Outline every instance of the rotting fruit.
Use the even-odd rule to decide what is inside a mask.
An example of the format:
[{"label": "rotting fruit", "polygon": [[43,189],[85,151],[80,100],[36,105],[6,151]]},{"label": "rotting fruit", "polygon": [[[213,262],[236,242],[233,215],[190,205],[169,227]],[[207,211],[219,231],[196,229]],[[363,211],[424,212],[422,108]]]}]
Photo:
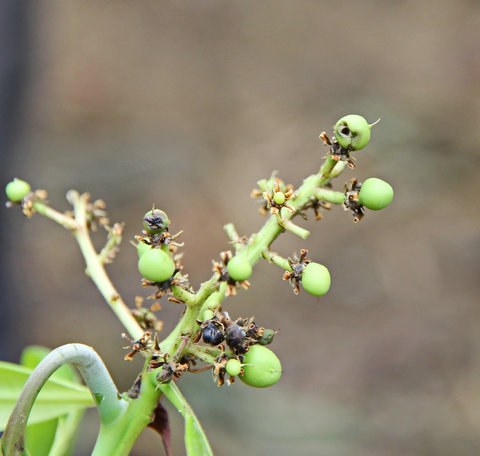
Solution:
[{"label": "rotting fruit", "polygon": [[266,347],[261,345],[253,345],[244,356],[243,363],[244,374],[238,377],[246,384],[253,387],[262,388],[272,386],[280,380],[282,373],[281,363],[275,353]]},{"label": "rotting fruit", "polygon": [[144,228],[148,233],[153,234],[160,234],[164,232],[167,228],[170,222],[166,213],[159,209],[152,209],[145,214],[143,218],[143,222]]},{"label": "rotting fruit", "polygon": [[365,147],[369,143],[371,132],[370,133],[371,127],[366,120],[366,119],[361,116],[352,114],[343,117],[336,122],[334,129],[334,134],[337,141],[343,148],[350,150],[359,150]]}]

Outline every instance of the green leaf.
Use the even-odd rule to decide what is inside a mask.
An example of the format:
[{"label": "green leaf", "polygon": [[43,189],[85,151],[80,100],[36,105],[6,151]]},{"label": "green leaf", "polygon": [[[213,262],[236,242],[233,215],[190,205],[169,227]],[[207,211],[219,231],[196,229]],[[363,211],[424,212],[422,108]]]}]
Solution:
[{"label": "green leaf", "polygon": [[187,411],[185,417],[185,444],[187,456],[204,456],[213,455],[212,451],[204,432],[194,414]]},{"label": "green leaf", "polygon": [[[29,418],[29,425],[53,419],[74,411],[94,406],[95,404],[88,388],[70,381],[50,378],[46,383],[40,392],[36,400]],[[31,373],[33,369],[24,367],[15,364],[0,361],[0,429],[4,429],[15,404],[27,379]]]},{"label": "green leaf", "polygon": [[25,438],[26,446],[32,456],[48,456],[49,453],[54,441],[57,428],[58,420],[59,419],[55,418],[50,420],[37,423],[27,426]]}]

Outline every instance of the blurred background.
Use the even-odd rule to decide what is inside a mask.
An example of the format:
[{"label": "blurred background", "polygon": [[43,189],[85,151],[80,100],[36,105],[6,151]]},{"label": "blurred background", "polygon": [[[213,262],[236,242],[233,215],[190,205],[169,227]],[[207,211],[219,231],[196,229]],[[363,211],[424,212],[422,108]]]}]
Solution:
[{"label": "blurred background", "polygon": [[[304,177],[317,171],[326,150],[317,136],[346,114],[359,113],[372,122],[381,117],[368,148],[355,154],[357,167],[344,173],[333,185],[340,190],[349,178],[381,177],[395,187],[395,202],[382,212],[370,212],[356,225],[350,214],[335,206],[320,222],[305,222],[312,235],[304,242],[287,232],[273,246],[286,257],[307,247],[310,258],[328,265],[332,275],[332,289],[325,297],[295,296],[278,267],[258,263],[249,293],[242,290],[224,305],[232,317],[255,315],[258,323],[280,331],[272,347],[283,362],[284,374],[280,384],[260,391],[239,383],[218,388],[207,373],[183,377],[179,384],[194,407],[217,455],[440,456],[471,456],[480,454],[480,257],[478,186],[480,131],[480,3],[476,1],[254,1],[189,0],[29,1],[3,0],[0,9],[0,142],[2,187],[14,176],[28,180],[34,188],[46,188],[52,206],[66,211],[65,194],[71,187],[107,201],[111,221],[125,221],[125,240],[116,262],[107,268],[126,301],[133,306],[134,296],[150,294],[140,287],[136,253],[128,241],[141,231],[141,217],[154,203],[170,215],[172,232],[184,229],[184,266],[195,288],[210,275],[211,261],[229,246],[221,226],[232,220],[242,235],[257,231],[264,222],[249,194],[256,182],[276,169],[283,180],[298,186]],[[120,389],[130,388],[142,361],[124,362],[122,328],[83,272],[84,263],[70,234],[39,215],[28,221],[18,211],[0,207],[1,263],[0,352],[2,360],[17,361],[25,344],[40,344],[53,347],[73,341],[92,345],[105,360]],[[76,455],[89,455],[99,424],[94,410],[84,420]],[[131,454],[161,454],[159,437],[147,429]],[[183,423],[171,407],[173,454],[183,454]],[[167,333],[177,321],[181,308],[165,301],[159,315]],[[104,237],[101,232],[95,237],[101,247]]]}]

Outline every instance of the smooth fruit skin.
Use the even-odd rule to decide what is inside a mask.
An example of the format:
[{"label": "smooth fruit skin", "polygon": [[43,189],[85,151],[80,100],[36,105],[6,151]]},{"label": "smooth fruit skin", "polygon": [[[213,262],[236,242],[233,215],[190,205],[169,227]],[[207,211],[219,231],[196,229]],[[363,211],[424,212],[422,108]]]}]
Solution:
[{"label": "smooth fruit skin", "polygon": [[369,209],[374,210],[379,210],[384,208],[390,204],[393,199],[394,193],[393,188],[386,182],[377,178],[368,178],[362,185],[358,195],[360,203]]},{"label": "smooth fruit skin", "polygon": [[264,346],[260,345],[253,345],[245,355],[243,361],[243,366],[244,374],[238,377],[246,384],[253,387],[262,388],[271,386],[280,380],[282,373],[281,363],[277,356],[271,350]]},{"label": "smooth fruit skin", "polygon": [[237,376],[240,374],[242,367],[240,361],[236,359],[232,359],[228,360],[225,366],[226,372],[231,376]]},{"label": "smooth fruit skin", "polygon": [[173,274],[175,270],[175,266],[174,262],[170,256],[162,250],[157,248],[154,248],[149,251],[145,252],[140,258],[138,262],[138,268],[141,275],[146,279],[153,282],[162,282],[170,278]]},{"label": "smooth fruit skin", "polygon": [[252,267],[247,259],[237,256],[236,256],[230,260],[227,265],[227,271],[229,275],[233,280],[238,281],[244,281],[249,279],[252,274]]},{"label": "smooth fruit skin", "polygon": [[302,284],[304,289],[309,293],[316,296],[321,296],[328,292],[331,283],[331,279],[330,274],[327,268],[323,265],[315,262],[311,262],[306,265],[302,273]]},{"label": "smooth fruit skin", "polygon": [[371,134],[371,128],[366,119],[361,116],[352,114],[343,117],[336,122],[334,129],[334,134],[338,143],[344,148],[352,150],[359,150],[365,147],[369,142]]},{"label": "smooth fruit skin", "polygon": [[275,203],[280,205],[284,203],[286,199],[285,196],[286,195],[282,192],[276,192],[273,197],[273,199]]},{"label": "smooth fruit skin", "polygon": [[17,178],[13,178],[15,179],[6,185],[5,191],[8,198],[11,202],[17,203],[21,201],[31,190],[30,184],[27,183],[27,182]]},{"label": "smooth fruit skin", "polygon": [[152,247],[144,242],[139,241],[137,245],[137,253],[139,258],[145,253],[152,249]]}]

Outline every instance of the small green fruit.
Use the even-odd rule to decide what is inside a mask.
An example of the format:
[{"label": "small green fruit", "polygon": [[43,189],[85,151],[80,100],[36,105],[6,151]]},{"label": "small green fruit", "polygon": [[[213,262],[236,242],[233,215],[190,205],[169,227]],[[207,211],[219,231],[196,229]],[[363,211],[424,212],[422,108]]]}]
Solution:
[{"label": "small green fruit", "polygon": [[311,262],[306,265],[302,273],[302,284],[304,289],[309,293],[316,296],[321,296],[328,292],[331,283],[331,279],[330,274],[327,268],[323,265],[315,262]]},{"label": "small green fruit", "polygon": [[369,142],[371,133],[370,130],[371,128],[366,119],[361,116],[352,114],[343,117],[337,121],[334,128],[334,132],[337,142],[346,149],[353,150],[359,150],[365,147]]},{"label": "small green fruit", "polygon": [[244,281],[249,279],[252,273],[252,267],[247,259],[240,256],[235,256],[228,262],[227,267],[227,271],[229,275],[233,280],[238,281]]},{"label": "small green fruit", "polygon": [[368,178],[362,185],[358,195],[359,201],[360,203],[369,209],[374,210],[379,210],[384,208],[390,204],[393,199],[394,194],[393,189],[387,182],[377,178]]},{"label": "small green fruit", "polygon": [[15,179],[6,185],[5,191],[8,198],[11,202],[17,203],[21,201],[31,190],[30,186],[27,182],[17,178],[13,178]]},{"label": "small green fruit", "polygon": [[228,360],[225,367],[227,373],[231,376],[237,376],[241,373],[242,366],[239,360],[235,359],[231,358],[233,359]]},{"label": "small green fruit", "polygon": [[277,356],[271,350],[264,346],[260,345],[252,345],[244,357],[243,366],[244,374],[239,376],[242,381],[248,385],[253,387],[262,388],[271,386],[280,380],[282,373],[281,363]]},{"label": "small green fruit", "polygon": [[139,258],[145,253],[148,251],[152,249],[152,247],[144,242],[140,241],[139,241],[137,245],[137,253]]},{"label": "small green fruit", "polygon": [[284,203],[286,199],[284,193],[279,191],[280,192],[276,192],[273,196],[273,199],[276,204],[280,205]]},{"label": "small green fruit", "polygon": [[201,321],[206,321],[210,320],[214,317],[214,313],[213,311],[209,309],[205,309],[202,313],[201,317]]},{"label": "small green fruit", "polygon": [[157,248],[153,248],[148,251],[143,253],[138,262],[138,268],[141,275],[146,279],[153,282],[162,282],[170,278],[173,274],[175,270],[175,266],[174,262],[170,256],[162,250]]},{"label": "small green fruit", "polygon": [[148,233],[153,234],[160,234],[166,230],[170,222],[167,215],[164,211],[157,209],[152,209],[145,214],[143,218],[143,222],[144,228]]},{"label": "small green fruit", "polygon": [[275,331],[271,329],[264,329],[264,333],[263,334],[257,341],[258,344],[263,345],[269,345],[273,340],[275,335]]}]

